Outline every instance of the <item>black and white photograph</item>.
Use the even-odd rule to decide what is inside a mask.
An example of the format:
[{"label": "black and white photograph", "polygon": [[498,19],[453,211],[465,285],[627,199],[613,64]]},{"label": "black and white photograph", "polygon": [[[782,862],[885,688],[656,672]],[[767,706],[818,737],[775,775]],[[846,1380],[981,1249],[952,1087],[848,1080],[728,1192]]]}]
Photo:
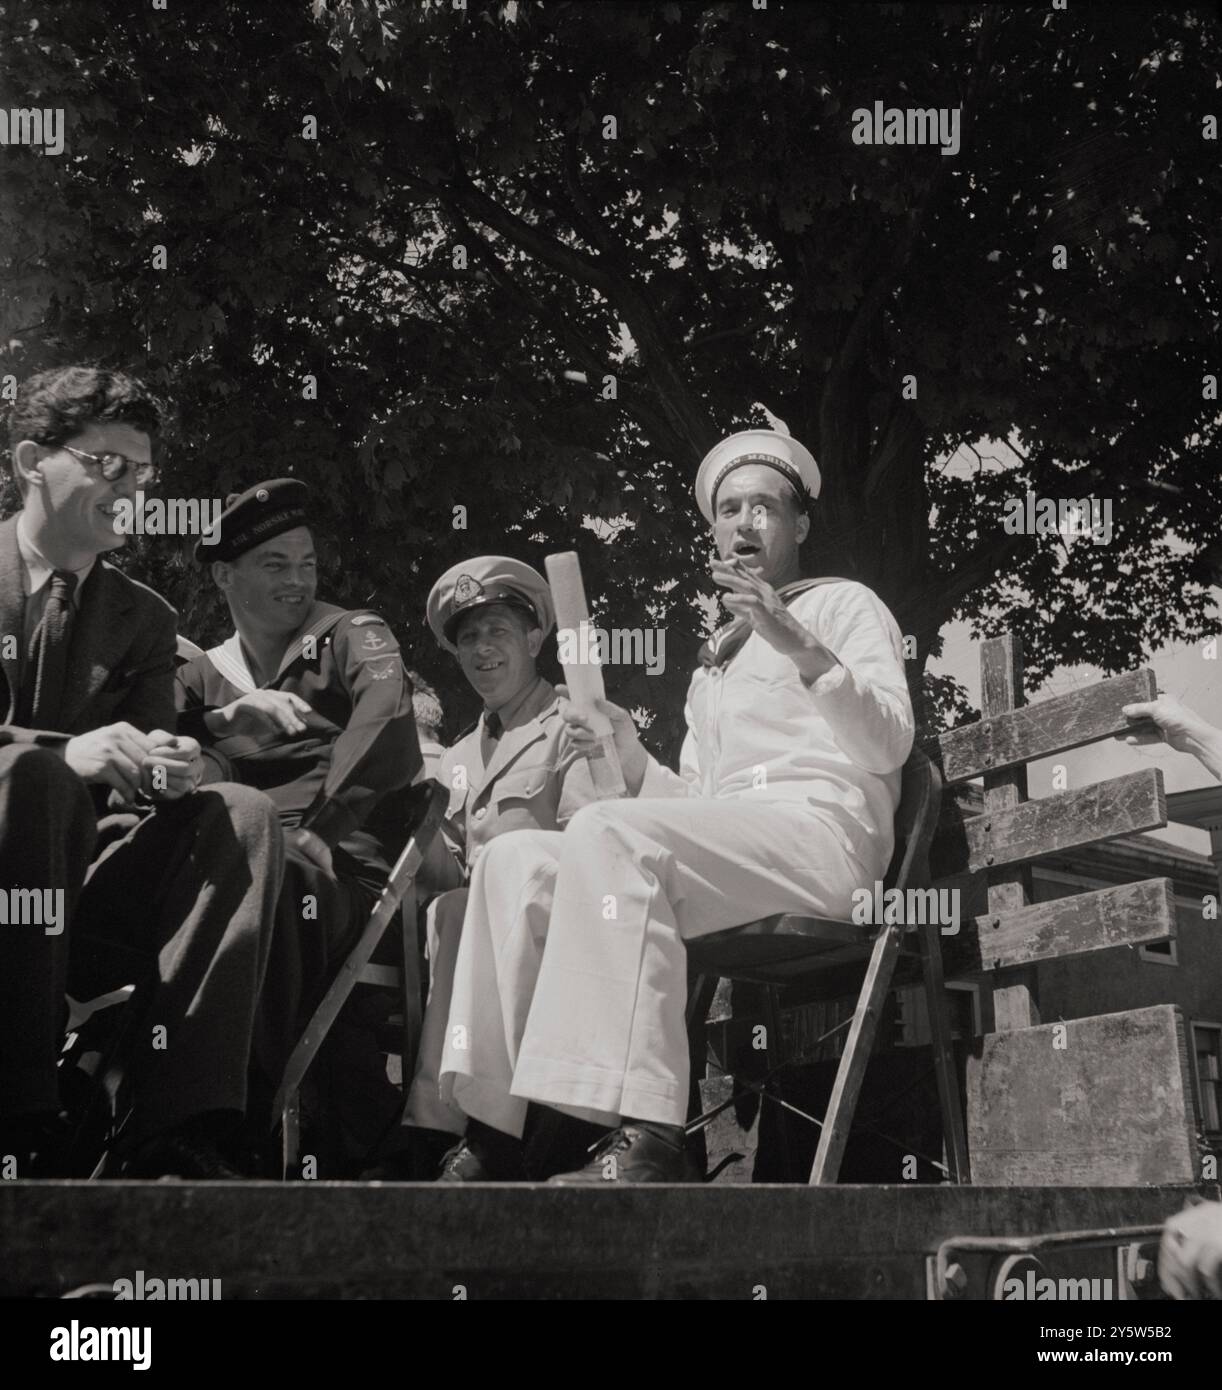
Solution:
[{"label": "black and white photograph", "polygon": [[[0,0],[0,1324],[6,1349],[42,1378],[73,1362],[182,1376],[233,1374],[236,1338],[265,1338],[266,1366],[310,1376],[312,1307],[328,1304],[340,1370],[375,1354],[413,1373],[402,1302],[830,1302],[850,1364],[904,1370],[921,1341],[1032,1373],[1057,1362],[1218,1366],[1222,1275],[1222,7],[1214,3],[799,3],[795,0]],[[1010,1304],[951,1329],[941,1302]]]}]

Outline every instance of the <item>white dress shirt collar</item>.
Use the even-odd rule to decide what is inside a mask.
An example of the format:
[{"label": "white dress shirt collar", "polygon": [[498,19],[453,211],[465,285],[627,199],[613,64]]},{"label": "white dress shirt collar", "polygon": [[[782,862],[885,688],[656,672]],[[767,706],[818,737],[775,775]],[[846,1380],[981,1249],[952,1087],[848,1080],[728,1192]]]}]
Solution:
[{"label": "white dress shirt collar", "polygon": [[[28,596],[37,594],[50,579],[56,569],[26,534],[23,515],[17,522],[16,534],[19,553],[22,561],[24,593]],[[97,561],[96,554],[85,567],[71,572],[76,575],[77,583],[72,598],[74,608],[79,608],[83,588]]]}]

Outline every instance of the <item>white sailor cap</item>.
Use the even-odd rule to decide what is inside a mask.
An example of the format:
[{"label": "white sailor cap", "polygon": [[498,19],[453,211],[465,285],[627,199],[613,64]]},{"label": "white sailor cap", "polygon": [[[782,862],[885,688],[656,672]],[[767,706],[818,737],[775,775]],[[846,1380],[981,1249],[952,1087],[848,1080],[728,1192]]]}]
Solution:
[{"label": "white sailor cap", "polygon": [[733,469],[750,464],[759,464],[774,468],[791,483],[800,500],[817,497],[821,486],[821,475],[815,459],[807,448],[791,436],[770,429],[754,429],[735,433],[720,441],[701,461],[695,483],[695,495],[701,511],[708,522],[713,523],[717,492],[725,478]]}]

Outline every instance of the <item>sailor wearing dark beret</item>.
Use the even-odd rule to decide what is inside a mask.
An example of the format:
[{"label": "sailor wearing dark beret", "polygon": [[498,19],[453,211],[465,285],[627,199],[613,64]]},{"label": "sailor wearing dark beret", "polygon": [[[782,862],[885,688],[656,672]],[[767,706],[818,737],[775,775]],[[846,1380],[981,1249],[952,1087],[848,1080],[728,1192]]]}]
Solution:
[{"label": "sailor wearing dark beret", "polygon": [[427,600],[427,618],[438,643],[452,653],[483,706],[480,718],[443,755],[437,778],[451,790],[447,833],[453,857],[443,864],[446,848],[439,836],[424,875],[442,892],[428,908],[430,991],[415,1074],[411,1081],[404,1125],[372,1177],[433,1178],[442,1149],[456,1143],[467,1125],[464,1113],[439,1097],[439,1071],[454,972],[467,902],[466,878],[491,841],[509,831],[525,829],[559,830],[581,806],[594,799],[587,762],[562,744],[558,692],[536,669],[540,647],[556,622],[548,581],[529,564],[505,556],[481,556],[454,564],[434,585]]},{"label": "sailor wearing dark beret", "polygon": [[[410,785],[421,767],[410,685],[394,635],[376,611],[343,609],[316,599],[317,565],[305,483],[288,478],[265,481],[230,499],[219,520],[220,540],[199,549],[227,603],[236,629],[228,639],[181,666],[176,677],[180,732],[197,737],[220,777],[261,788],[278,807],[288,842],[288,864],[256,1033],[256,1060],[273,1090],[301,1030],[354,934],[367,918],[401,846],[402,822],[394,794]],[[397,1100],[378,1060],[384,1091],[377,1114],[344,1117],[370,1144]]]},{"label": "sailor wearing dark beret", "polygon": [[307,525],[308,487],[302,482],[291,477],[262,482],[242,493],[230,494],[214,529],[195,546],[195,558],[201,563],[212,561],[231,561],[259,544],[285,532]]}]

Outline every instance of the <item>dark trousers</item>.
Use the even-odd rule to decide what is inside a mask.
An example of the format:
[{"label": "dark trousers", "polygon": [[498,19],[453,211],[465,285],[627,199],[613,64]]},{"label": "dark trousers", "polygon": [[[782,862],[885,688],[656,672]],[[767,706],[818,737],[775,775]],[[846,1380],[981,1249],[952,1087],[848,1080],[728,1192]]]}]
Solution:
[{"label": "dark trousers", "polygon": [[[94,851],[96,835],[95,809],[84,784],[55,751],[30,745],[10,745],[0,748],[0,888],[63,891],[66,917],[71,921]],[[54,1113],[59,1109],[56,1063],[64,1021],[69,932],[48,936],[43,926],[14,924],[0,925],[0,1117]]]},{"label": "dark trousers", "polygon": [[[50,942],[67,942],[67,985],[74,997],[88,999],[128,983],[151,982],[147,1008],[127,1054],[134,1109],[128,1132],[133,1143],[205,1112],[246,1110],[249,1061],[256,1006],[267,964],[284,861],[283,838],[276,810],[262,793],[232,784],[216,784],[177,801],[164,803],[101,853],[80,890],[69,933]],[[36,1029],[12,1039],[17,1076],[26,1068],[42,1082],[37,1109],[56,1105],[54,1061],[63,1005],[64,946],[57,943],[57,965],[29,971],[25,996]],[[9,844],[24,843],[31,818],[46,820],[58,800],[78,806],[85,786],[56,758],[31,788],[24,776],[0,775],[10,798],[8,814],[0,815],[0,863],[7,869]],[[4,951],[0,982],[19,990],[13,972],[24,964]],[[10,1099],[6,1068],[0,1067],[0,1091],[11,1114],[23,1108]]]},{"label": "dark trousers", "polygon": [[[266,1109],[292,1051],[371,914],[387,873],[383,864],[364,862],[341,846],[333,850],[334,875],[327,875],[297,850],[289,848],[267,974],[255,1029],[254,1056],[261,1123],[270,1124],[274,1119]],[[369,991],[358,989],[332,1026],[310,1075],[314,1090],[322,1095],[330,1161],[367,1151],[396,1113],[401,1095],[386,1077],[386,1063],[376,1044],[375,1026],[380,1003],[384,1014],[391,1010],[383,1001],[367,999]]]}]

